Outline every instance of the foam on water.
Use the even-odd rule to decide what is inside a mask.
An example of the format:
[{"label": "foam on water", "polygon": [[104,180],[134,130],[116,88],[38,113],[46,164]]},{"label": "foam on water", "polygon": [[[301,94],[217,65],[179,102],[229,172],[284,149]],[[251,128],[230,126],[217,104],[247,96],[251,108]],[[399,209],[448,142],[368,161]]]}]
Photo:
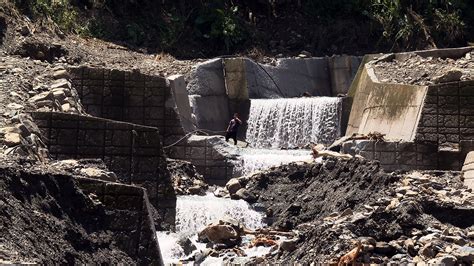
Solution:
[{"label": "foam on water", "polygon": [[312,160],[312,158],[310,150],[287,150],[265,149],[256,149],[249,148],[240,150],[240,164],[236,165],[236,171],[242,175],[246,175],[260,170],[264,170],[274,166],[278,166],[292,162],[297,162],[302,161],[307,162]]},{"label": "foam on water", "polygon": [[200,249],[204,249],[206,244],[197,243],[197,233],[211,223],[227,217],[231,218],[240,222],[248,228],[253,230],[264,227],[261,214],[251,209],[247,202],[240,200],[234,200],[223,198],[218,198],[211,194],[204,196],[178,196],[176,210],[176,233],[164,232],[158,232],[157,234],[162,254],[165,264],[169,264],[178,261],[184,257],[184,252],[182,248],[178,243],[180,239],[190,238],[193,243]]},{"label": "foam on water", "polygon": [[342,107],[342,102],[341,98],[333,97],[312,97],[310,98],[260,99],[252,99],[251,103],[246,140],[252,147],[259,148],[293,148],[305,146],[312,142],[317,143],[328,144],[334,141],[340,134],[340,119]]}]

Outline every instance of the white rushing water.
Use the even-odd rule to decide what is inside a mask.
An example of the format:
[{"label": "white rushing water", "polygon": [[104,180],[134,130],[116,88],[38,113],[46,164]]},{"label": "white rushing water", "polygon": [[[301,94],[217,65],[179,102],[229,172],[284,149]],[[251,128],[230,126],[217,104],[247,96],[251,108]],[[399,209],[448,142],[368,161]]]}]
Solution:
[{"label": "white rushing water", "polygon": [[252,99],[251,103],[246,140],[252,147],[259,148],[291,148],[304,147],[312,142],[317,143],[328,144],[334,141],[340,134],[340,120],[342,105],[341,98],[333,97],[313,97],[309,98],[261,99]]},{"label": "white rushing water", "polygon": [[[197,243],[197,233],[206,227],[207,225],[227,217],[231,218],[240,222],[246,227],[253,230],[254,229],[263,228],[262,215],[251,209],[247,202],[240,200],[234,200],[223,198],[218,198],[211,194],[204,196],[178,196],[176,210],[176,233],[164,232],[158,232],[157,234],[163,259],[166,265],[175,262],[185,257],[183,248],[178,244],[180,240],[190,238],[194,245],[200,249],[205,249],[205,244]],[[268,250],[259,249],[249,250],[247,254],[259,254]],[[208,261],[209,265],[214,263]]]},{"label": "white rushing water", "polygon": [[240,150],[240,164],[236,165],[236,171],[242,175],[247,175],[254,172],[267,169],[271,167],[278,166],[292,162],[298,162],[303,161],[307,162],[312,160],[311,151],[309,150],[287,150],[265,149],[259,149],[248,148]]}]

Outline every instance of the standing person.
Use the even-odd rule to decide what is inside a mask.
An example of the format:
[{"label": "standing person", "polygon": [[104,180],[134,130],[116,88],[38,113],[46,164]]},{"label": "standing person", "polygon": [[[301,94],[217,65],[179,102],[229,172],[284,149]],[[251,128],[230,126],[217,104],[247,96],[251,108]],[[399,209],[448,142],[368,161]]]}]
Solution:
[{"label": "standing person", "polygon": [[239,126],[243,123],[242,122],[239,118],[239,114],[238,113],[234,113],[233,117],[230,121],[226,131],[226,137],[225,135],[226,141],[227,142],[231,137],[234,141],[234,145],[237,145],[237,134]]}]

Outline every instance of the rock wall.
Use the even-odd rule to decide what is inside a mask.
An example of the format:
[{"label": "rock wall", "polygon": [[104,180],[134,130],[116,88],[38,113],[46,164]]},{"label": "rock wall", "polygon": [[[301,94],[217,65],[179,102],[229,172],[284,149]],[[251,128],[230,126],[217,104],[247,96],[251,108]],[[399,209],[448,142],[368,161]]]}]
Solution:
[{"label": "rock wall", "polygon": [[137,184],[147,189],[151,203],[158,209],[163,228],[173,226],[174,222],[176,198],[166,166],[165,156],[162,149],[161,137],[157,128],[93,117],[60,113],[44,113],[36,112],[31,115],[41,130],[51,156],[55,159],[84,158],[101,158],[111,171],[115,172],[121,181],[131,184]]},{"label": "rock wall", "polygon": [[138,72],[123,71],[111,69],[97,68],[83,66],[81,67],[73,67],[69,69],[72,79],[73,85],[77,90],[82,103],[86,112],[93,116],[155,127],[159,129],[165,144],[166,145],[183,136],[184,132],[176,103],[173,97],[171,88],[166,84],[166,79],[156,76],[142,74]]},{"label": "rock wall", "polygon": [[463,147],[472,146],[474,139],[474,81],[461,81],[449,83],[429,86],[427,94],[421,114],[421,118],[417,130],[416,141],[423,141],[436,143],[442,148],[449,148],[455,150],[459,150]]},{"label": "rock wall", "polygon": [[181,142],[177,145],[172,147],[167,151],[170,155],[170,157],[189,161],[196,166],[196,170],[205,177],[207,184],[225,185],[228,180],[234,176],[234,171],[235,159],[237,161],[236,148],[226,143],[222,137],[214,136],[200,136],[194,135],[185,141]]},{"label": "rock wall", "polygon": [[447,152],[438,152],[438,145],[431,143],[421,143],[398,141],[390,141],[358,140],[354,140],[343,143],[342,152],[353,155],[360,155],[369,160],[378,160],[383,168],[388,171],[405,170],[426,170],[430,169],[449,170],[459,170],[462,164],[463,158],[459,153]]},{"label": "rock wall", "polygon": [[94,179],[82,178],[77,178],[79,186],[86,194],[93,193],[106,209],[112,210],[109,220],[108,230],[112,231],[116,238],[116,244],[120,249],[125,251],[130,257],[137,259],[138,264],[162,264],[162,258],[154,224],[152,217],[152,209],[146,192],[143,188],[115,183],[110,183]]}]

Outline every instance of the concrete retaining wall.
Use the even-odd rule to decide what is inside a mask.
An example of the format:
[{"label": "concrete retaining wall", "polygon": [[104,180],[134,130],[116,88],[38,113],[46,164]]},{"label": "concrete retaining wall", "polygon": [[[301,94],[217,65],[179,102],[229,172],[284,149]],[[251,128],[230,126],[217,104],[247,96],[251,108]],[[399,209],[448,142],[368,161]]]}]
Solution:
[{"label": "concrete retaining wall", "polygon": [[143,126],[93,117],[61,113],[44,113],[36,112],[31,115],[42,132],[43,137],[47,139],[46,143],[51,156],[55,159],[84,158],[101,158],[111,171],[115,172],[121,181],[131,184],[136,184],[146,188],[151,202],[158,210],[164,227],[174,226],[174,221],[176,198],[171,182],[161,144],[161,137],[157,128]]},{"label": "concrete retaining wall", "polygon": [[137,264],[144,265],[162,265],[163,263],[155,228],[152,217],[152,210],[146,193],[144,189],[138,187],[115,183],[111,183],[93,179],[83,178],[77,178],[79,187],[87,194],[93,193],[107,209],[114,210],[109,213],[109,231],[111,231],[118,247],[126,252],[128,255],[136,260]]},{"label": "concrete retaining wall", "polygon": [[195,117],[197,128],[206,129],[216,131],[224,131],[230,118],[229,109],[228,98],[226,94],[226,90],[224,78],[222,59],[218,58],[195,65],[193,70],[188,80],[187,89],[190,99],[191,108]]},{"label": "concrete retaining wall", "polygon": [[82,103],[86,112],[93,116],[143,125],[155,127],[159,129],[164,141],[165,145],[184,135],[184,131],[176,103],[173,97],[171,88],[166,84],[166,79],[156,76],[147,75],[136,72],[99,68],[95,68],[82,66],[68,69],[72,77],[73,86],[77,89]]},{"label": "concrete retaining wall", "polygon": [[461,81],[433,86],[429,86],[420,121],[417,130],[416,141],[423,141],[435,143],[441,147],[459,150],[462,142],[474,140],[474,81]]},{"label": "concrete retaining wall", "polygon": [[234,166],[236,163],[236,148],[230,145],[228,145],[222,137],[214,136],[199,136],[193,135],[186,141],[181,142],[177,145],[172,147],[167,151],[170,157],[189,161],[195,165],[197,171],[205,177],[207,183],[224,186],[230,178],[234,177]]},{"label": "concrete retaining wall", "polygon": [[464,158],[460,153],[454,152],[438,152],[438,145],[431,143],[421,143],[397,141],[379,142],[372,140],[354,140],[343,143],[342,152],[353,155],[360,155],[368,159],[380,161],[381,166],[386,170],[390,171],[401,170],[426,170],[430,169],[449,170],[460,170]]},{"label": "concrete retaining wall", "polygon": [[247,58],[229,58],[223,59],[226,85],[232,81],[232,85],[227,87],[243,87],[239,91],[247,94],[250,99],[263,98],[298,97],[307,92],[314,96],[336,96],[339,94],[346,94],[361,61],[361,57],[349,56],[335,56],[331,57],[299,58],[287,58],[279,59],[275,65],[261,64],[253,61]]},{"label": "concrete retaining wall", "polygon": [[[132,72],[84,67],[70,68],[74,85],[77,89],[83,104],[88,114],[99,117],[138,124],[157,128],[159,133],[162,137],[164,146],[170,145],[183,138],[186,133],[196,129],[195,123],[200,128],[222,131],[226,128],[229,117],[229,106],[223,79],[222,63],[220,59],[210,61],[198,66],[194,75],[202,76],[202,79],[192,79],[188,86],[191,94],[197,87],[202,95],[193,95],[189,98],[183,76],[171,76],[166,79],[159,77],[146,75],[136,72]],[[181,159],[190,161],[196,164],[198,172],[211,181],[215,179],[224,180],[231,170],[227,170],[228,164],[222,156],[217,160],[211,151],[211,144],[192,140],[184,141],[166,150],[168,156],[175,159]],[[135,162],[139,169],[153,168],[158,160],[148,162]],[[130,162],[118,163],[110,170],[125,172],[120,167],[129,168]],[[158,193],[165,193],[161,188],[157,188],[148,195],[154,195]],[[145,152],[146,147],[151,147],[152,143],[140,147],[140,152]],[[94,155],[86,155],[102,158],[105,154],[98,153]],[[212,153],[209,157],[206,152],[200,152],[203,148]],[[138,182],[134,176],[132,182]],[[171,207],[173,202],[168,203]]]},{"label": "concrete retaining wall", "polygon": [[391,84],[378,82],[373,70],[370,66],[366,65],[362,71],[356,88],[356,92],[352,100],[352,105],[346,135],[349,136],[355,133],[366,134],[376,131],[385,134],[387,139],[410,141],[414,140],[419,119],[427,90],[427,86],[417,86],[401,84]]},{"label": "concrete retaining wall", "polygon": [[[413,169],[441,169],[460,170],[466,154],[474,149],[474,81],[463,81],[425,86],[383,83],[379,82],[371,65],[375,62],[369,62],[360,68],[349,94],[352,99],[352,106],[346,136],[354,134],[367,134],[371,132],[378,132],[383,133],[390,144],[379,144],[379,147],[370,144],[351,142],[346,145],[345,151],[367,156],[372,159],[380,159],[382,164],[388,169],[394,169],[398,163],[402,168]],[[432,50],[386,55],[376,60],[389,61],[395,59],[402,60],[414,53],[423,56],[459,58],[474,48],[463,48]],[[427,154],[423,153],[426,149],[431,151]],[[364,59],[370,59],[373,55]]]}]

